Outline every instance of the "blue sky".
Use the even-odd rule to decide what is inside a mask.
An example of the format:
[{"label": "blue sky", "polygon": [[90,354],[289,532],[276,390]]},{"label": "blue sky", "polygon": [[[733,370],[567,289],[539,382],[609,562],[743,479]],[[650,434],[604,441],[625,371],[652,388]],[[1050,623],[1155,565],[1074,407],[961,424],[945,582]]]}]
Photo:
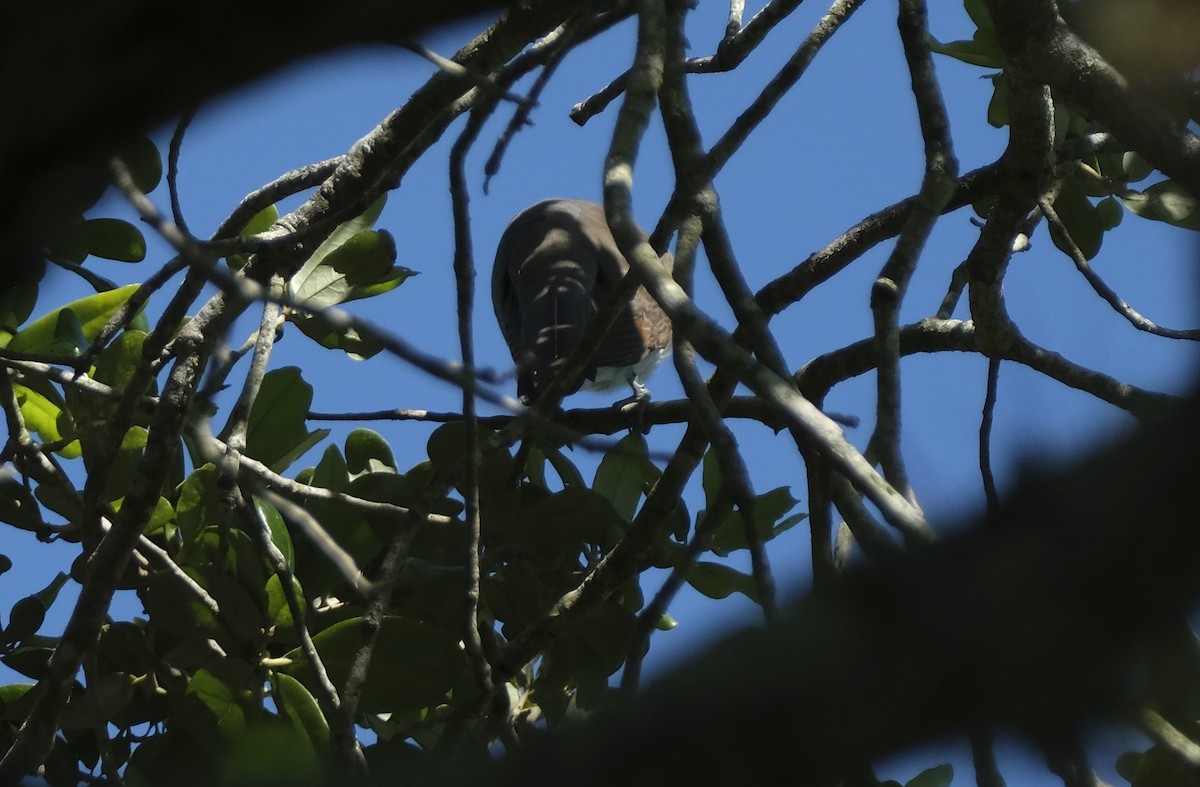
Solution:
[{"label": "blue sky", "polygon": [[[787,271],[870,213],[916,192],[922,175],[922,145],[891,3],[868,3],[836,35],[800,82],[719,176],[717,184],[734,249],[752,287],[757,288]],[[433,71],[428,63],[398,47],[353,51],[298,66],[200,109],[182,148],[180,185],[183,209],[193,232],[205,238],[245,194],[295,167],[340,154],[410,95]],[[495,243],[508,220],[528,204],[553,195],[600,199],[602,166],[616,105],[580,129],[566,116],[569,109],[621,72],[633,54],[633,27],[627,23],[573,52],[552,80],[528,128],[515,138],[487,196],[481,192],[483,163],[512,108],[501,108],[468,161],[477,276],[477,356],[501,370],[510,362],[491,311],[488,277]],[[1181,391],[1191,379],[1192,352],[1181,343],[1140,334],[1096,297],[1040,228],[1031,251],[1014,257],[1005,288],[1011,313],[1029,338],[1081,364],[1151,389]],[[447,154],[462,120],[404,178],[377,224],[395,235],[401,263],[422,273],[384,297],[354,304],[355,311],[447,358],[457,355]],[[935,525],[982,504],[976,456],[986,365],[979,357],[940,355],[904,361],[905,451],[915,489]],[[1108,406],[1009,364],[1002,369],[993,456],[1002,490],[1022,457],[1059,460],[1132,424],[1130,419]],[[1107,235],[1095,267],[1123,297],[1161,324],[1181,328],[1195,324],[1191,234],[1126,214],[1123,225]],[[393,408],[458,409],[458,392],[383,354],[364,364],[321,350],[292,328],[278,347],[272,366],[299,365],[315,389],[314,410],[359,411]],[[870,336],[869,286],[892,247],[886,242],[771,324],[793,369],[816,355]],[[693,76],[689,82],[706,144],[715,141],[821,16],[825,6],[805,3],[736,73]],[[992,90],[983,70],[940,57],[936,61],[962,173],[997,159],[1007,133],[988,126],[984,115]],[[755,608],[739,596],[714,603],[686,589],[671,611],[681,626],[656,638],[646,667],[651,677],[720,632],[761,619]],[[901,314],[903,324],[936,312],[953,270],[978,234],[965,209],[940,221],[920,263]],[[804,508],[803,468],[789,440],[764,428],[739,423],[737,433],[759,492],[790,485]],[[652,227],[674,183],[661,129],[652,125],[635,170],[635,214]],[[24,533],[8,531],[0,545],[18,567],[0,582],[0,610],[52,578],[51,551]],[[800,526],[771,545],[771,558],[782,588],[795,594],[808,582],[807,531]],[[874,380],[868,375],[833,390],[828,408],[862,417],[863,425],[847,434],[861,448],[871,432]],[[429,429],[415,423],[372,423],[391,443],[402,468],[420,461]],[[688,27],[693,55],[711,52],[724,28],[725,4],[701,2]],[[1011,784],[1058,784],[1029,753],[1005,744],[1001,751]],[[165,245],[152,241],[149,259],[140,265],[88,261],[96,270],[120,283],[140,281],[170,257]],[[970,23],[960,6],[931,3],[931,30],[942,41],[971,36]],[[880,776],[905,779],[944,757],[941,744],[882,767]],[[88,292],[82,283],[61,272],[47,280],[39,312]],[[699,274],[696,301],[729,327],[731,320],[711,280]],[[649,383],[656,400],[677,398],[682,391],[668,363]],[[422,43],[448,56],[471,34],[465,29],[429,35]],[[682,429],[657,426],[649,436],[653,449],[670,451]],[[605,406],[611,395],[580,393],[567,406]],[[95,215],[128,213],[118,200],[108,199]],[[693,513],[703,505],[697,486],[686,499]],[[238,343],[254,329],[246,321],[232,337]],[[353,426],[332,424],[336,442]],[[580,465],[591,467],[596,459],[576,451]],[[171,129],[161,129],[154,138],[164,145]],[[65,615],[67,593],[55,611]],[[164,188],[153,196],[166,207]]]}]

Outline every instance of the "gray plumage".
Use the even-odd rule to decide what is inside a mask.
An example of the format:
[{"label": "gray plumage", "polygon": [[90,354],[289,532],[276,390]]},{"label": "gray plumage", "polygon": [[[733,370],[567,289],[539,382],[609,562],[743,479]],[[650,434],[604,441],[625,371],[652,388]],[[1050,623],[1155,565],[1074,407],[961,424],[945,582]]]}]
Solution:
[{"label": "gray plumage", "polygon": [[[492,277],[493,302],[497,318],[517,367],[518,395],[527,404],[537,399],[563,361],[580,340],[593,314],[630,269],[607,225],[602,205],[583,200],[549,199],[527,208],[511,221],[499,242]],[[605,338],[586,371],[581,387],[604,391],[626,383],[634,390],[634,400],[650,396],[642,381],[671,350],[671,321],[644,288],[640,286]],[[661,258],[669,270],[673,258],[668,252]]]}]

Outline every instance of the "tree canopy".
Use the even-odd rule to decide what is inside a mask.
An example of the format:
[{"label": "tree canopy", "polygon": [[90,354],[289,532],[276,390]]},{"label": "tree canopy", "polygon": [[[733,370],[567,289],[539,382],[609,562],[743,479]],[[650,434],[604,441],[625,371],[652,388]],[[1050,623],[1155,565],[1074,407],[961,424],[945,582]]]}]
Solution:
[{"label": "tree canopy", "polygon": [[[889,753],[954,732],[966,735],[980,787],[1005,784],[991,741],[998,730],[1019,730],[1065,785],[1097,785],[1097,769],[1141,785],[1194,785],[1200,761],[1200,645],[1188,618],[1197,594],[1197,407],[1193,396],[1151,389],[1074,359],[1032,334],[1003,290],[1015,256],[1031,248],[1070,261],[1087,291],[1051,294],[1067,323],[1076,297],[1099,299],[1114,319],[1161,342],[1198,340],[1200,329],[1164,327],[1130,305],[1093,264],[1116,233],[1200,231],[1199,14],[1187,0],[965,0],[972,38],[938,41],[922,0],[899,0],[896,28],[922,144],[912,150],[913,193],[846,226],[820,227],[823,245],[760,286],[720,201],[739,157],[865,2],[835,0],[776,70],[753,57],[778,41],[800,0],[772,0],[750,14],[732,1],[712,52],[688,54],[701,11],[680,0],[421,4],[355,3],[331,20],[325,4],[290,8],[287,18],[222,3],[175,9],[129,0],[62,18],[40,7],[11,20],[1,99],[29,122],[0,124],[1,236],[9,277],[0,293],[0,400],[9,430],[0,475],[1,575],[66,543],[71,556],[47,587],[21,591],[0,618],[0,662],[24,678],[0,687],[1,784],[35,775],[55,784],[262,783],[882,784],[871,767]],[[475,279],[489,270],[492,249],[477,246],[478,201],[539,115],[546,86],[594,40],[629,42],[588,67],[610,80],[570,110],[576,125],[603,129],[597,195],[631,275],[599,308],[583,342],[534,405],[522,408],[494,360],[478,360]],[[194,234],[178,180],[197,106],[286,64],[349,44],[398,43],[437,64],[436,74],[335,158],[298,164],[229,205],[211,237]],[[1016,368],[1125,412],[1136,427],[1065,468],[1034,466],[1004,495],[991,466],[998,379]],[[987,508],[951,523],[927,515],[903,400],[924,370],[956,354],[978,359],[981,424],[971,437]],[[448,174],[453,292],[421,291],[457,314],[457,353],[446,357],[367,310],[420,286],[402,234],[380,217],[416,167],[434,161]],[[639,283],[671,318],[679,395],[628,411],[563,406],[563,396]],[[761,619],[643,687],[642,665],[683,586],[716,601],[739,596],[761,608]],[[383,362],[447,384],[456,400],[381,412],[317,413],[313,393],[330,358],[358,360],[353,385],[367,387]],[[939,68],[965,62],[991,85],[986,121],[1007,136],[999,158],[962,167]],[[870,327],[857,341],[805,342],[778,323],[849,272],[866,270],[869,284],[838,316]],[[706,113],[701,84],[734,72],[756,85],[722,126]],[[1150,740],[1130,753],[1089,750],[1085,726],[1098,719],[1122,723]],[[465,17],[473,35],[448,59],[415,42],[420,31]],[[772,572],[780,539],[804,530],[811,561],[801,580]],[[825,405],[840,385],[870,379],[870,412],[838,414]],[[972,231],[950,260],[930,261],[933,233],[951,216]],[[915,277],[933,267],[944,297],[933,311],[905,301]],[[45,271],[82,281],[92,292],[68,303],[47,303]],[[650,166],[666,172],[664,197],[650,214],[638,175]],[[804,470],[789,486],[763,489],[764,470],[788,457]],[[80,588],[61,634],[46,622],[70,583]],[[908,786],[950,785],[953,768],[933,761]],[[132,262],[154,270],[120,286],[111,271]],[[299,365],[279,361],[283,336],[307,348]],[[175,129],[164,150],[144,136],[166,121]],[[775,435],[747,449],[742,423]],[[787,229],[763,225],[764,243],[787,244]],[[817,182],[803,191],[816,202],[840,187]],[[804,598],[788,604],[776,588],[804,584]],[[799,142],[778,159],[819,155]],[[489,151],[482,178],[468,163]]]}]

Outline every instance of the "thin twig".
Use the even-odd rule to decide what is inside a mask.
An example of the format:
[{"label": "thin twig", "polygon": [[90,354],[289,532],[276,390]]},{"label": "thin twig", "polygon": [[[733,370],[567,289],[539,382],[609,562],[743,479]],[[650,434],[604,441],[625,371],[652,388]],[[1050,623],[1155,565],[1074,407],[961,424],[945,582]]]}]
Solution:
[{"label": "thin twig", "polygon": [[910,484],[901,449],[901,386],[899,360],[899,310],[922,250],[936,221],[953,195],[958,166],[953,150],[945,107],[932,65],[927,26],[927,12],[922,0],[901,0],[898,27],[910,73],[925,149],[925,172],[917,199],[899,235],[896,245],[871,289],[871,306],[875,327],[876,350],[878,355],[876,425],[869,444],[878,457],[886,479],[915,506],[917,498]]},{"label": "thin twig", "polygon": [[449,75],[469,82],[489,94],[497,98],[513,102],[519,105],[524,105],[528,100],[520,95],[509,92],[507,86],[499,84],[484,74],[477,72],[439,54],[416,41],[400,42],[401,47],[422,57],[434,65],[443,72]]},{"label": "thin twig", "polygon": [[621,689],[626,695],[635,693],[639,684],[642,664],[649,647],[649,638],[664,615],[701,555],[707,550],[718,527],[732,513],[731,501],[719,492],[698,524],[691,540],[657,593],[639,614],[626,657],[622,674]]},{"label": "thin twig", "polygon": [[481,459],[475,395],[475,356],[472,315],[475,291],[475,269],[470,229],[469,194],[465,173],[465,157],[495,106],[495,101],[484,103],[473,111],[463,132],[451,147],[449,172],[455,243],[453,264],[456,286],[457,325],[462,362],[466,372],[462,389],[462,406],[466,429],[466,460],[463,472],[463,488],[466,530],[463,642],[477,684],[482,694],[491,695],[494,689],[491,666],[483,647],[479,624],[481,545],[479,499],[479,466]]},{"label": "thin twig", "polygon": [[999,522],[1000,502],[993,471],[991,459],[991,437],[993,428],[995,407],[997,399],[998,382],[1001,360],[997,358],[989,358],[986,391],[979,432],[979,464],[986,501],[987,518],[989,522]]},{"label": "thin twig", "polygon": [[185,233],[190,234],[183,212],[178,186],[179,160],[183,138],[194,117],[194,112],[188,111],[182,115],[177,123],[169,144],[168,157],[167,183],[169,191],[172,214],[174,221]]},{"label": "thin twig", "polygon": [[1047,220],[1049,230],[1060,249],[1064,249],[1079,271],[1095,292],[1117,312],[1139,330],[1165,338],[1200,341],[1200,329],[1181,330],[1161,327],[1140,313],[1118,295],[1113,289],[1109,287],[1090,264],[1085,256],[1073,239],[1049,200],[1041,199],[1038,204],[1041,211]]}]

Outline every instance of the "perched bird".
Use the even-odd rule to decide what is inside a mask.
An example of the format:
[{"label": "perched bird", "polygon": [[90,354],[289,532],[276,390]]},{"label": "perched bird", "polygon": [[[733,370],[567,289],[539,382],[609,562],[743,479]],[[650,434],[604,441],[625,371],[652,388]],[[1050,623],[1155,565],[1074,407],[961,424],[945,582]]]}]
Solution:
[{"label": "perched bird", "polygon": [[[499,324],[517,367],[518,395],[526,405],[535,401],[579,341],[597,308],[620,283],[629,268],[606,222],[602,205],[577,199],[549,199],[531,206],[515,217],[507,227],[498,246],[492,277],[493,302]],[[609,390],[625,383],[633,389],[633,397],[618,403],[639,402],[650,397],[642,379],[651,373],[671,350],[671,321],[644,288],[640,286],[604,339],[585,372],[581,387],[592,390]],[[674,258],[667,252],[661,259],[669,269]]]}]

